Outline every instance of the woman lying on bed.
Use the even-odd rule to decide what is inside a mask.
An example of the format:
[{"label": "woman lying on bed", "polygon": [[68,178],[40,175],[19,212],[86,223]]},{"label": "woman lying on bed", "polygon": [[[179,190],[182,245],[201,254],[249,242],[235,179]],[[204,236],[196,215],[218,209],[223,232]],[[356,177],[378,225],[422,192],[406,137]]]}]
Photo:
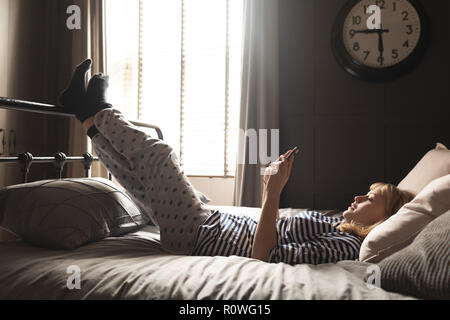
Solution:
[{"label": "woman lying on bed", "polygon": [[[101,161],[135,200],[150,212],[160,228],[162,248],[170,253],[212,256],[227,256],[234,255],[256,258],[264,261],[297,264],[301,263],[316,264],[358,259],[361,241],[373,228],[393,214],[405,203],[413,198],[413,194],[401,190],[390,184],[378,183],[371,186],[368,194],[358,196],[341,218],[331,218],[316,212],[306,211],[294,217],[280,219],[278,210],[280,195],[290,175],[294,157],[286,158],[293,150],[290,150],[269,166],[264,177],[263,205],[260,219],[258,223],[249,217],[229,214],[210,209],[202,203],[188,179],[180,168],[176,155],[171,147],[163,141],[153,138],[126,120],[120,112],[107,103],[105,96],[108,85],[108,77],[101,74],[93,76],[86,89],[85,80],[86,74],[91,66],[91,60],[86,60],[75,70],[70,86],[61,94],[60,103],[74,113],[83,124]],[[276,173],[271,171],[277,166]]]}]

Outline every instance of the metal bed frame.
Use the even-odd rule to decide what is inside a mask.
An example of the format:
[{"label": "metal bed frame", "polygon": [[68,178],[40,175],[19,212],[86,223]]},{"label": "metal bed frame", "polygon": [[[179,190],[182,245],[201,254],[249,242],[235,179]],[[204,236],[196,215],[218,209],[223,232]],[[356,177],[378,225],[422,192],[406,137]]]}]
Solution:
[{"label": "metal bed frame", "polygon": [[[52,157],[34,157],[30,152],[25,152],[16,157],[0,157],[0,163],[19,163],[21,167],[23,182],[26,183],[29,171],[33,163],[53,163],[57,171],[59,179],[61,179],[63,170],[66,163],[79,162],[83,162],[85,171],[85,176],[90,177],[90,170],[91,166],[94,161],[99,161],[98,157],[95,157],[89,153],[86,153],[81,156],[75,156],[69,157],[60,151]],[[0,109],[5,109],[28,112],[69,117],[75,117],[75,115],[66,111],[64,108],[59,106],[19,100],[0,97]],[[154,129],[157,133],[159,139],[163,140],[163,135],[161,130],[158,126],[138,121],[130,121],[133,125],[145,128]],[[111,176],[109,173],[109,177],[111,180]]]}]

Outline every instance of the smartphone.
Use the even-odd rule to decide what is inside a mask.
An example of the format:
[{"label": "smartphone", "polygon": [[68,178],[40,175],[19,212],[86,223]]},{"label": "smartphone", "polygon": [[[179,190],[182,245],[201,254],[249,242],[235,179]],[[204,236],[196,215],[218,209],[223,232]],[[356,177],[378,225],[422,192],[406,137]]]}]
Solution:
[{"label": "smartphone", "polygon": [[292,152],[286,157],[286,161],[287,160],[293,155],[297,154],[299,151],[299,149],[296,145],[296,148],[295,146],[293,150],[292,148]]}]

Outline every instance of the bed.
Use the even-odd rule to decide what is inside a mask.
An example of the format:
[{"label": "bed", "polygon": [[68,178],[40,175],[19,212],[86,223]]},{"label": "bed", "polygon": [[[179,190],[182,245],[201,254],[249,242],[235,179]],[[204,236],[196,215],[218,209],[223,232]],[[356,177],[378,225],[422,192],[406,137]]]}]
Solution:
[{"label": "bed", "polygon": [[[411,295],[381,288],[376,282],[378,264],[360,261],[347,261],[318,265],[303,265],[271,264],[252,259],[234,256],[228,257],[202,257],[170,255],[161,250],[158,227],[147,225],[138,230],[119,236],[110,236],[98,241],[89,243],[73,250],[56,250],[34,246],[22,240],[0,243],[0,299],[38,299],[61,300],[100,299],[147,300],[288,300],[313,299],[340,300],[344,299],[361,300],[371,299],[406,300],[417,299],[417,295]],[[18,102],[8,99],[0,99],[0,105],[6,108],[26,111],[50,113],[62,111],[55,106],[39,105],[29,102]],[[223,212],[249,215],[258,220],[261,209],[247,207],[209,206]],[[291,216],[307,209],[301,208],[281,208],[279,216]],[[325,214],[336,216],[342,214],[338,211],[320,211]]]},{"label": "bed", "polygon": [[[147,226],[141,230],[121,237],[110,237],[72,251],[57,251],[33,247],[23,242],[19,242],[0,245],[0,299],[171,299],[182,300],[217,299],[232,300],[343,299],[411,299],[411,297],[385,291],[379,288],[370,288],[364,279],[367,275],[369,263],[350,261],[315,266],[303,265],[268,264],[252,259],[237,257],[197,257],[168,255],[161,250],[158,231],[154,226]],[[81,271],[81,289],[69,290],[67,286],[69,266],[78,266]],[[254,208],[215,206],[222,210],[250,214],[257,217],[259,209]],[[294,214],[300,209],[282,209],[279,214]]]}]

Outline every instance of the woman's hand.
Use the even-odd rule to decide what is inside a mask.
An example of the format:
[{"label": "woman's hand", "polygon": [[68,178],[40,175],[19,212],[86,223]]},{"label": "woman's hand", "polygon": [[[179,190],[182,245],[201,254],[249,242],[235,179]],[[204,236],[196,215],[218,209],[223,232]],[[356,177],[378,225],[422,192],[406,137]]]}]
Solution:
[{"label": "woman's hand", "polygon": [[280,195],[284,187],[289,179],[292,168],[294,158],[294,154],[287,161],[286,158],[293,150],[290,150],[283,155],[281,155],[277,162],[272,162],[266,169],[264,177],[264,194],[268,193],[273,194]]},{"label": "woman's hand", "polygon": [[283,155],[275,162],[270,164],[266,169],[264,177],[264,183],[263,204],[260,218],[258,223],[252,248],[252,258],[258,259],[264,261],[268,261],[270,252],[276,245],[276,227],[275,229],[276,219],[280,217],[278,210],[281,192],[289,179],[294,157],[293,154],[287,161],[286,158],[293,150],[290,150]]}]

